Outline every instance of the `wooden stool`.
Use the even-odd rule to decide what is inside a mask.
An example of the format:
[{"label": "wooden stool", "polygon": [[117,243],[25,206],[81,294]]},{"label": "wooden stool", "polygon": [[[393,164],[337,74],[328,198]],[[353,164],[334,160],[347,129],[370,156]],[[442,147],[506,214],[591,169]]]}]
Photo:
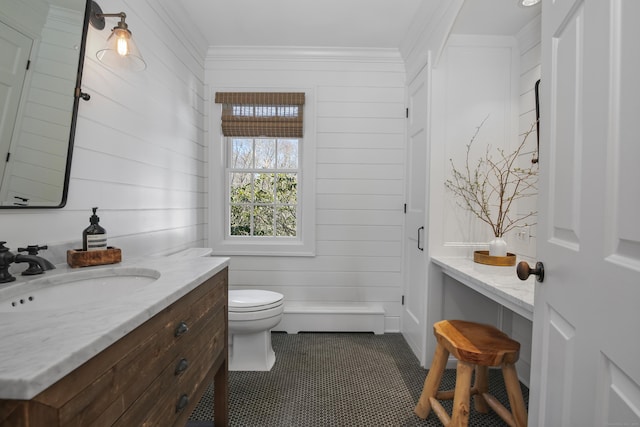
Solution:
[{"label": "wooden stool", "polygon": [[[458,320],[444,320],[434,324],[434,331],[437,341],[436,351],[425,381],[423,390],[414,411],[420,418],[425,419],[432,409],[444,425],[453,427],[468,426],[470,396],[475,395],[474,400],[475,408],[478,412],[487,413],[490,406],[510,427],[523,427],[527,425],[527,414],[514,363],[518,360],[520,344],[493,326]],[[488,392],[488,366],[501,366],[511,409],[511,413]],[[457,365],[455,390],[437,391],[450,353],[458,359]],[[453,400],[453,412],[451,418],[438,400]],[[471,388],[471,379],[474,366],[476,370],[475,384]]]}]

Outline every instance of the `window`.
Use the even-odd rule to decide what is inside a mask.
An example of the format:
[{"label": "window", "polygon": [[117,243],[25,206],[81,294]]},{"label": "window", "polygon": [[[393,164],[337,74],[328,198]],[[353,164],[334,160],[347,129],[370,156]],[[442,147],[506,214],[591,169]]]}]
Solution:
[{"label": "window", "polygon": [[215,103],[221,105],[220,116],[220,142],[223,148],[221,162],[223,173],[212,205],[220,205],[222,209],[214,212],[212,236],[214,251],[219,254],[292,255],[312,255],[314,234],[313,185],[304,185],[305,181],[313,183],[313,163],[304,157],[304,153],[312,153],[308,149],[313,138],[302,138],[305,113],[305,93],[295,92],[216,92]]},{"label": "window", "polygon": [[229,154],[227,172],[229,202],[228,236],[272,237],[289,238],[298,236],[298,177],[300,173],[298,166],[298,139],[262,138],[251,138],[229,137],[227,141],[227,150]]}]

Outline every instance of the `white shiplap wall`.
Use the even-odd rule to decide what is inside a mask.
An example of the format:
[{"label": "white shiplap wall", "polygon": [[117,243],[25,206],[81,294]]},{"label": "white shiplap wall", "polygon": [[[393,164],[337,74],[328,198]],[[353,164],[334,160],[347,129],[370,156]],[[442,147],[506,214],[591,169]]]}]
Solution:
[{"label": "white shiplap wall", "polygon": [[[450,158],[459,169],[463,165],[466,147],[475,129],[483,119],[488,118],[476,138],[474,155],[479,155],[487,144],[494,150],[500,147],[512,149],[521,142],[525,133],[535,122],[535,108],[534,85],[540,74],[540,18],[531,22],[515,37],[479,36],[452,36],[434,73],[434,91],[437,107],[433,109],[433,121],[434,143],[432,149],[432,190],[435,199],[445,201],[433,205],[431,213],[432,229],[432,250],[434,254],[471,256],[473,250],[488,248],[483,244],[492,238],[489,227],[458,206],[451,193],[444,189],[444,182],[451,174]],[[535,257],[535,224],[529,227],[532,238],[523,241],[516,236],[518,227],[505,235],[511,251],[521,256]],[[528,136],[526,148],[520,158],[520,167],[529,167],[536,147],[536,131]],[[520,216],[536,211],[537,196],[518,200],[515,211]],[[534,216],[528,223],[534,224],[536,220]]]},{"label": "white shiplap wall", "polygon": [[[431,170],[430,248],[433,255],[460,256],[471,256],[475,249],[488,249],[488,243],[493,237],[490,227],[459,206],[453,194],[445,189],[445,181],[451,177],[451,160],[459,170],[464,167],[466,148],[478,126],[484,122],[474,142],[470,157],[472,166],[484,153],[488,145],[494,157],[497,149],[508,149],[517,138],[519,109],[518,100],[519,52],[515,38],[503,36],[484,36],[452,35],[433,74]],[[507,234],[507,242],[512,241]]]},{"label": "white shiplap wall", "polygon": [[[540,77],[541,54],[540,50],[541,38],[541,20],[540,16],[529,23],[517,36],[520,58],[519,101],[520,99],[519,131],[520,135],[529,129],[531,124],[535,122],[535,100],[534,89],[535,83]],[[532,322],[518,315],[513,313],[510,320],[510,330],[506,331],[513,338],[521,343],[520,359],[518,363],[518,371],[525,384],[529,384],[531,372],[532,335]],[[518,239],[513,239],[513,249],[519,255],[536,259],[536,228],[534,224],[530,230],[530,239],[524,242]],[[527,140],[528,151],[521,158],[523,167],[528,167],[536,145],[536,136],[535,131]],[[532,211],[537,211],[537,196],[522,201],[518,206],[518,213],[522,214]]]},{"label": "white shiplap wall", "polygon": [[207,45],[198,35],[190,34],[186,16],[169,0],[113,0],[101,5],[107,13],[126,11],[128,24],[148,65],[147,69],[140,73],[119,72],[106,68],[96,61],[95,52],[109,34],[109,29],[117,22],[107,19],[107,29],[101,32],[90,27],[82,89],[91,95],[91,101],[80,103],[68,202],[63,209],[0,210],[0,237],[10,248],[37,243],[79,245],[82,231],[87,226],[91,206],[100,206],[99,216],[109,235],[109,244],[123,249],[123,257],[173,252],[190,246],[203,246],[206,233],[207,150],[204,138],[204,60]]},{"label": "white shiplap wall", "polygon": [[[525,26],[517,36],[520,58],[519,99],[519,141],[521,141],[525,134],[536,121],[535,100],[535,84],[541,75],[541,19],[539,15],[538,17]],[[529,228],[522,231],[529,231],[529,238],[523,240],[516,238],[512,240],[514,250],[517,254],[535,259],[536,255],[536,226],[537,218],[533,217]],[[536,130],[528,136],[526,148],[520,159],[522,168],[531,166],[531,160],[537,149]],[[537,210],[537,196],[520,200],[517,209],[517,214],[521,216]]]},{"label": "white shiplap wall", "polygon": [[[405,69],[398,52],[383,50],[361,51],[312,49],[251,49],[217,48],[209,51],[206,64],[206,82],[211,88],[240,87],[274,88],[311,88],[316,98],[306,101],[315,103],[316,153],[304,153],[315,157],[316,175],[316,249],[314,257],[276,257],[234,256],[231,261],[230,284],[232,288],[260,288],[284,293],[286,301],[314,302],[322,304],[372,302],[381,303],[385,309],[385,330],[399,331],[401,284],[401,250],[405,132]],[[219,119],[211,117],[211,132],[219,132]]]}]

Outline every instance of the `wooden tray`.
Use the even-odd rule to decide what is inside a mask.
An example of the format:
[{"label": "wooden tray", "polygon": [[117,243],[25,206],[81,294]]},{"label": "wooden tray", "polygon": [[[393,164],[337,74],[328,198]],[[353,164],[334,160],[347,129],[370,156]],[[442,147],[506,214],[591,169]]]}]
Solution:
[{"label": "wooden tray", "polygon": [[121,249],[108,246],[106,250],[85,251],[80,249],[70,250],[67,251],[67,264],[73,268],[89,266],[112,264],[121,262]]},{"label": "wooden tray", "polygon": [[497,266],[511,266],[515,265],[516,261],[516,255],[512,253],[507,253],[507,256],[493,256],[489,255],[489,251],[474,251],[474,262],[482,264]]}]

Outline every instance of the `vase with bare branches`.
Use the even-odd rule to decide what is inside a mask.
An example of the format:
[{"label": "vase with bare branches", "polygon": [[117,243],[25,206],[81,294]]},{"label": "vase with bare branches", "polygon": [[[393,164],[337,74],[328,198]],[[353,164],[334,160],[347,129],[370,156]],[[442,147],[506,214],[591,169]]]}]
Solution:
[{"label": "vase with bare branches", "polygon": [[487,146],[484,154],[476,161],[471,160],[471,149],[486,119],[477,127],[470,141],[466,146],[466,156],[464,165],[459,169],[450,158],[452,168],[452,178],[445,181],[445,187],[455,195],[457,204],[490,226],[497,241],[495,245],[490,245],[490,255],[499,256],[506,256],[506,244],[503,237],[507,232],[522,224],[534,225],[534,223],[525,223],[536,215],[536,210],[516,217],[512,214],[511,209],[518,200],[537,195],[538,168],[536,163],[526,168],[517,166],[518,158],[523,152],[527,138],[535,130],[535,124],[525,133],[519,145],[511,153],[499,148],[492,152],[491,147]]}]

